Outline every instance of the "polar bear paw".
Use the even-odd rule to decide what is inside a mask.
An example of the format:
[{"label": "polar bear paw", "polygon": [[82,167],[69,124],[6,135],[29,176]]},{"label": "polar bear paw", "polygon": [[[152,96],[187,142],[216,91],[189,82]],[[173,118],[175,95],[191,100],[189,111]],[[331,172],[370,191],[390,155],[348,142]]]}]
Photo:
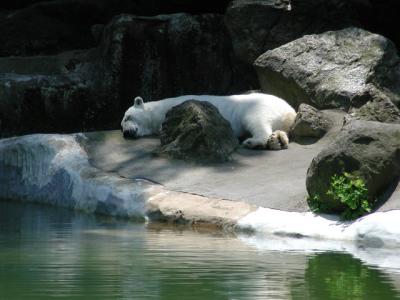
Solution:
[{"label": "polar bear paw", "polygon": [[267,142],[267,148],[271,150],[276,150],[287,149],[289,144],[289,139],[286,132],[280,130],[276,130],[278,131],[273,132],[269,138]]},{"label": "polar bear paw", "polygon": [[267,144],[265,140],[264,139],[250,138],[249,138],[244,141],[243,141],[242,145],[247,148],[251,149],[260,148],[266,148]]}]

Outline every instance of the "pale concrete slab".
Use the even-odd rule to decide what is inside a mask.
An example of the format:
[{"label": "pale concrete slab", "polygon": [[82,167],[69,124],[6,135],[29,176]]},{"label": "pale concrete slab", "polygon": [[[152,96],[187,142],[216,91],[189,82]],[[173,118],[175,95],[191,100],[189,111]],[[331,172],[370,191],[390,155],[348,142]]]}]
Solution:
[{"label": "pale concrete slab", "polygon": [[340,129],[343,122],[343,113],[334,111],[327,111],[328,116],[334,121],[335,125],[318,143],[306,145],[291,142],[289,149],[280,151],[251,150],[240,148],[235,155],[232,162],[218,164],[200,165],[183,161],[173,160],[153,156],[151,151],[159,145],[159,138],[143,138],[135,140],[125,140],[120,131],[110,131],[86,133],[89,158],[92,165],[105,171],[114,172],[124,177],[131,178],[146,178],[161,184],[170,190],[186,192],[204,196],[244,202],[259,206],[290,211],[308,211],[309,209],[305,199],[307,194],[305,184],[306,172],[313,157],[317,155],[326,144],[330,142]]}]

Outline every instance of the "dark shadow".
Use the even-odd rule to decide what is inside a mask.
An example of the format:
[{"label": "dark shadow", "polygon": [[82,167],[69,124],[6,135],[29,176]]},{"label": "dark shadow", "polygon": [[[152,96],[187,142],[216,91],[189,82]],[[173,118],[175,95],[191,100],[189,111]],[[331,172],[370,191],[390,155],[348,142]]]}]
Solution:
[{"label": "dark shadow", "polygon": [[327,220],[333,221],[342,222],[340,219],[340,216],[335,214],[331,214],[321,213],[322,214],[317,214],[318,216],[323,218]]},{"label": "dark shadow", "polygon": [[[170,170],[175,170],[167,173],[171,176],[177,176],[182,171],[189,169],[204,168],[208,168],[218,172],[228,172],[235,168],[247,167],[247,164],[242,162],[244,158],[264,158],[270,155],[270,153],[276,151],[261,149],[247,149],[240,145],[232,155],[232,160],[225,162],[194,162],[175,159],[171,159],[161,156],[154,155],[154,150],[161,144],[157,136],[144,137],[139,139],[124,139],[122,135],[119,131],[104,131],[102,132],[85,133],[87,140],[84,145],[89,157],[89,161],[93,166],[109,172],[115,172],[119,174],[129,166],[136,166],[134,175],[132,172],[132,176],[125,176],[131,178],[142,178],[151,179],[151,175]],[[124,158],[107,166],[107,160],[114,150],[125,157]],[[103,147],[108,143],[111,149],[106,145],[107,151],[103,151]],[[288,150],[279,150],[283,152]]]},{"label": "dark shadow", "polygon": [[297,137],[295,140],[295,142],[301,145],[311,145],[316,143],[323,137],[319,138],[311,137]]},{"label": "dark shadow", "polygon": [[396,179],[391,182],[384,192],[379,195],[378,197],[373,211],[375,212],[376,211],[381,208],[392,195],[400,183],[400,177],[397,177]]}]

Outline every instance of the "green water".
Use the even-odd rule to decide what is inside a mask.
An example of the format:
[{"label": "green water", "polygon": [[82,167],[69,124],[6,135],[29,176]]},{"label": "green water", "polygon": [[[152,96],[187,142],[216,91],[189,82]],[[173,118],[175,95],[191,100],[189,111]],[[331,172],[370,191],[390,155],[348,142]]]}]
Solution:
[{"label": "green water", "polygon": [[315,253],[270,251],[257,249],[234,236],[212,231],[197,231],[186,228],[139,224],[85,215],[48,207],[0,202],[0,300],[29,299],[197,299],[400,299],[400,270],[371,267],[354,258],[350,254],[329,252]]}]

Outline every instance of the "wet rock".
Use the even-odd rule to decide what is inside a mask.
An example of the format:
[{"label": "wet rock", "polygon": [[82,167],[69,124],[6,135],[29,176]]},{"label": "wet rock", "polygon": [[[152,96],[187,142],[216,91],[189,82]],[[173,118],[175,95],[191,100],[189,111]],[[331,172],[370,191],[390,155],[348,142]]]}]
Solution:
[{"label": "wet rock", "polygon": [[345,126],[333,142],[318,154],[313,160],[308,170],[306,182],[307,190],[311,197],[318,195],[324,204],[324,208],[326,213],[340,212],[344,209],[343,204],[337,202],[331,196],[327,194],[331,181],[332,175],[341,175],[345,172],[353,174],[363,179],[368,190],[368,200],[372,203],[397,179],[400,174],[400,125],[394,124],[388,124],[370,121],[352,121]]},{"label": "wet rock", "polygon": [[297,113],[295,121],[290,131],[290,134],[293,139],[297,141],[301,141],[305,138],[313,138],[318,139],[325,135],[325,134],[331,126],[331,122],[327,116],[322,112],[311,106],[306,104],[301,104]]},{"label": "wet rock", "polygon": [[221,162],[230,160],[232,153],[238,145],[238,141],[229,123],[221,116],[216,107],[207,102],[193,100],[189,100],[172,108],[167,112],[165,120],[162,125],[160,137],[161,141],[161,147],[155,152],[159,155],[164,155],[173,158],[202,162]]},{"label": "wet rock", "polygon": [[392,101],[397,104],[400,100],[400,61],[395,47],[391,41],[379,35],[357,28],[352,27],[337,31],[331,31],[316,35],[308,35],[273,50],[268,51],[263,54],[255,61],[255,65],[263,92],[274,94],[288,101],[292,106],[297,107],[302,103],[310,104],[318,109],[333,108],[348,109],[352,106],[360,106],[370,100],[370,90],[375,89],[390,96]]}]

